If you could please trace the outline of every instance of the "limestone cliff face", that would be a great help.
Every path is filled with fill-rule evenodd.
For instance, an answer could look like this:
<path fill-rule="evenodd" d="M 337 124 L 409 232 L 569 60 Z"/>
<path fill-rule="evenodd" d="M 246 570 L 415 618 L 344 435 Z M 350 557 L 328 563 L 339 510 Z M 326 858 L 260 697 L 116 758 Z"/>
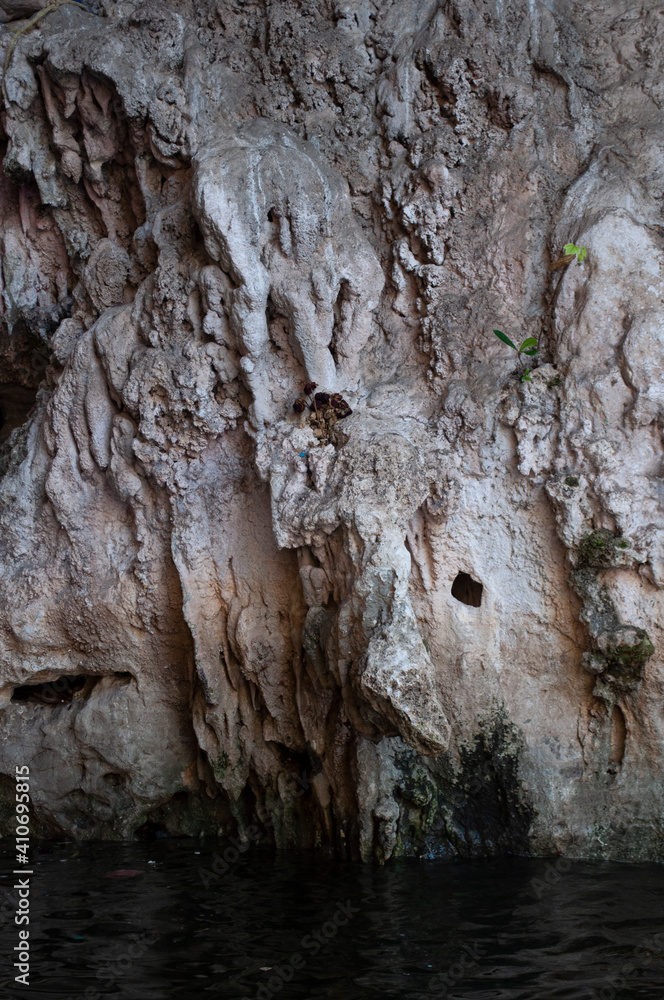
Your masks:
<path fill-rule="evenodd" d="M 30 764 L 37 828 L 78 838 L 234 832 L 281 846 L 326 846 L 364 859 L 406 852 L 477 855 L 509 850 L 620 858 L 664 858 L 664 741 L 662 428 L 664 417 L 663 20 L 657 5 L 598 0 L 267 0 L 92 0 L 45 11 L 41 0 L 0 0 L 3 77 L 0 350 L 0 766 L 8 831 L 14 765 Z M 344 397 L 353 412 L 333 427 L 292 409 L 307 382 Z M 494 337 L 493 328 L 540 343 L 529 381 L 516 354 Z M 587 246 L 587 260 L 550 270 L 567 242 Z"/>

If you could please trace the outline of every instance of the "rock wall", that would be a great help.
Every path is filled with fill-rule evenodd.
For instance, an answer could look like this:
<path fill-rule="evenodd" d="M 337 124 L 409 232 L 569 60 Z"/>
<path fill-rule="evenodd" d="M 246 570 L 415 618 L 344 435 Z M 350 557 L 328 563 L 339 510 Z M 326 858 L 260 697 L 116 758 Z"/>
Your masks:
<path fill-rule="evenodd" d="M 661 474 L 664 401 L 664 226 L 661 222 L 664 24 L 658 4 L 560 0 L 92 0 L 46 9 L 42 0 L 0 0 L 3 20 L 0 396 L 0 764 L 5 828 L 10 829 L 13 767 L 30 764 L 37 832 L 85 839 L 221 832 L 287 847 L 327 847 L 347 856 L 383 859 L 400 852 L 473 856 L 509 851 L 636 859 L 664 857 L 662 595 L 664 568 Z M 308 382 L 343 397 L 353 413 L 337 421 L 293 405 Z M 493 336 L 494 327 L 540 345 L 524 381 L 524 360 Z M 568 241 L 587 247 L 587 260 L 551 269 Z"/>

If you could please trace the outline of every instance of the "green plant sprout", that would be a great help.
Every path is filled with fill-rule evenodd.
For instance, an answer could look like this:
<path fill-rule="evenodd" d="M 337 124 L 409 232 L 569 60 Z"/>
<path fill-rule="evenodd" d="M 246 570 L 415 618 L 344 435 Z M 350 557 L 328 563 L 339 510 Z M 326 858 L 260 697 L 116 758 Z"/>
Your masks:
<path fill-rule="evenodd" d="M 519 359 L 523 353 L 527 356 L 535 356 L 538 352 L 538 343 L 536 337 L 529 337 L 525 338 L 519 347 L 505 334 L 501 331 L 493 329 L 493 332 L 501 341 L 516 351 Z M 531 369 L 527 366 L 521 377 L 521 382 L 532 381 L 530 373 Z"/>
<path fill-rule="evenodd" d="M 567 266 L 576 258 L 578 263 L 582 263 L 587 258 L 587 250 L 585 246 L 578 246 L 572 243 L 568 243 L 563 248 L 563 255 L 550 266 L 550 270 L 555 270 Z"/>
<path fill-rule="evenodd" d="M 585 246 L 578 246 L 572 243 L 569 243 L 564 246 L 563 251 L 565 255 L 576 255 L 578 263 L 582 263 L 587 256 L 587 250 Z"/>

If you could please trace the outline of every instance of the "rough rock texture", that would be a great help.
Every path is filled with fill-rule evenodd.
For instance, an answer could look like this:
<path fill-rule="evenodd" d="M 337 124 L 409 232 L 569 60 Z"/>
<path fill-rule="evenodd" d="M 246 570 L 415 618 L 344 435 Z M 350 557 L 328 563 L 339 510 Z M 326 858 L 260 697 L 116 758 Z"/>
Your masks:
<path fill-rule="evenodd" d="M 31 765 L 36 829 L 80 838 L 234 831 L 282 846 L 322 846 L 370 859 L 405 852 L 474 855 L 513 851 L 627 858 L 664 858 L 664 740 L 662 430 L 664 419 L 663 20 L 658 3 L 563 0 L 99 0 L 63 4 L 28 23 L 44 4 L 2 0 L 2 85 L 0 461 L 0 764 L 7 830 L 15 764 Z M 353 410 L 328 440 L 292 407 L 307 381 L 343 395 Z M 524 365 L 491 331 L 539 338 L 531 381 L 520 381 Z M 567 241 L 587 246 L 587 260 L 553 271 L 549 267 Z"/>

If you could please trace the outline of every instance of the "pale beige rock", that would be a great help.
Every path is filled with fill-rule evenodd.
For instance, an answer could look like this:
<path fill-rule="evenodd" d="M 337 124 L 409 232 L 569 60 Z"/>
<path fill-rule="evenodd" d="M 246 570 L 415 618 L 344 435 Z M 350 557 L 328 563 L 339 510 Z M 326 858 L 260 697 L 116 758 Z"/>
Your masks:
<path fill-rule="evenodd" d="M 510 851 L 621 858 L 663 858 L 662 466 L 664 233 L 661 216 L 661 19 L 653 8 L 636 17 L 610 3 L 514 3 L 509 17 L 474 0 L 352 2 L 327 6 L 91 0 L 87 10 L 65 3 L 17 40 L 3 83 L 0 381 L 0 770 L 9 781 L 17 763 L 32 766 L 36 820 L 42 831 L 81 838 L 134 836 L 137 832 L 246 833 L 255 822 L 278 847 L 313 846 L 381 861 L 399 852 L 478 855 Z M 291 409 L 308 380 L 343 395 L 354 412 L 325 432 Z M 520 381 L 525 365 L 491 330 L 539 340 L 531 380 Z M 587 246 L 587 260 L 548 270 L 568 241 Z M 77 675 L 87 679 L 57 702 L 39 685 Z"/>

